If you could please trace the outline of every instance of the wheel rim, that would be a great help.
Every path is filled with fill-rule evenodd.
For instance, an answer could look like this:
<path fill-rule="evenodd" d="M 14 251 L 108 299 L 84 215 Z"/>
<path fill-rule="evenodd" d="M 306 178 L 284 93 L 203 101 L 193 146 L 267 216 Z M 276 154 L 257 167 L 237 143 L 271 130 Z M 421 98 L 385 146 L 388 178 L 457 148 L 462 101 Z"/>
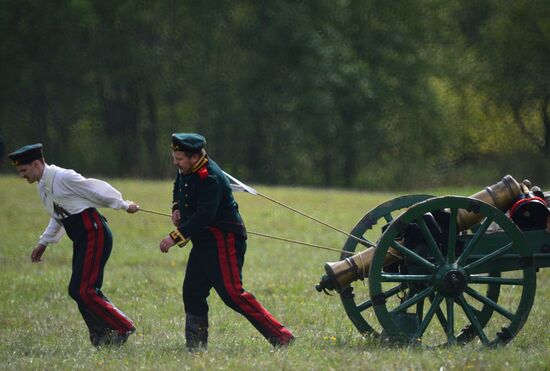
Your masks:
<path fill-rule="evenodd" d="M 364 283 L 356 281 L 341 291 L 340 297 L 346 313 L 354 325 L 360 333 L 365 335 L 370 334 L 375 336 L 379 335 L 380 330 L 380 326 L 376 329 L 366 320 L 372 318 L 376 321 L 372 307 L 372 303 L 368 295 L 368 290 Z M 396 214 L 417 203 L 433 197 L 429 195 L 406 195 L 388 201 L 378 206 L 367 213 L 356 225 L 349 234 L 371 242 L 374 238 L 370 234 L 374 234 L 373 227 L 383 220 L 385 224 L 393 221 L 398 215 Z M 358 240 L 350 237 L 345 244 L 340 259 L 348 258 L 350 253 L 355 253 L 358 245 Z M 360 284 L 367 292 L 357 293 L 354 289 L 354 284 Z M 365 247 L 361 245 L 361 250 Z"/>
<path fill-rule="evenodd" d="M 429 345 L 453 344 L 471 340 L 472 333 L 488 346 L 508 343 L 518 332 L 526 320 L 533 302 L 536 286 L 535 270 L 532 266 L 516 271 L 503 273 L 512 277 L 503 277 L 497 266 L 489 272 L 476 272 L 475 268 L 485 263 L 497 262 L 498 258 L 515 247 L 524 245 L 524 235 L 501 211 L 483 202 L 465 197 L 447 196 L 429 199 L 415 205 L 400 216 L 389 226 L 379 241 L 369 272 L 369 290 L 375 314 L 384 331 L 385 338 L 394 341 L 418 342 L 428 332 Z M 423 221 L 423 214 L 450 208 L 449 220 L 455 220 L 459 209 L 475 210 L 486 218 L 479 229 L 467 241 L 462 251 L 456 251 L 457 243 L 456 222 L 449 224 L 447 247 L 445 254 L 441 253 Z M 413 222 L 419 225 L 426 241 L 426 255 L 419 254 L 395 241 L 408 225 Z M 390 246 L 398 250 L 408 262 L 410 272 L 395 274 L 385 273 L 382 266 L 384 257 Z M 398 303 L 387 300 L 388 284 L 406 286 L 406 296 Z M 477 258 L 472 262 L 474 253 L 490 240 L 497 245 L 494 252 Z M 505 287 L 514 300 L 509 303 L 503 299 L 503 304 L 498 304 L 499 293 Z M 492 222 L 503 230 L 489 238 L 486 232 Z M 455 329 L 468 324 L 461 333 L 457 335 Z M 478 286 L 487 289 L 486 294 L 481 294 Z M 524 259 L 526 253 L 519 250 L 520 257 Z M 416 307 L 416 313 L 409 312 Z"/>

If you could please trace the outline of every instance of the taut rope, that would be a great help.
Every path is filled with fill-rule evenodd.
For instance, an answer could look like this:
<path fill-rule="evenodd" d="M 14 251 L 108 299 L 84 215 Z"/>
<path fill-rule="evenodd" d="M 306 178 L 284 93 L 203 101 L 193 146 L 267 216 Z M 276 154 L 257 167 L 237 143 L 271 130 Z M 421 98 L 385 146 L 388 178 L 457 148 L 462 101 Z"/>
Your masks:
<path fill-rule="evenodd" d="M 329 228 L 339 232 L 357 241 L 363 245 L 367 247 L 373 247 L 376 245 L 371 242 L 367 240 L 353 235 L 338 228 L 307 214 L 289 206 L 284 204 L 281 202 L 262 194 L 257 191 L 257 195 L 286 208 L 296 213 L 312 220 Z"/>
<path fill-rule="evenodd" d="M 352 252 L 344 251 L 324 246 L 306 242 L 299 241 L 282 237 L 275 236 L 258 232 L 251 231 L 247 229 L 246 231 L 248 234 L 255 235 L 267 238 L 293 243 L 327 250 L 334 251 L 341 253 L 352 255 L 355 254 Z M 139 210 L 141 211 L 158 215 L 171 217 L 171 215 L 167 213 L 164 213 L 152 210 L 145 209 L 140 207 Z"/>

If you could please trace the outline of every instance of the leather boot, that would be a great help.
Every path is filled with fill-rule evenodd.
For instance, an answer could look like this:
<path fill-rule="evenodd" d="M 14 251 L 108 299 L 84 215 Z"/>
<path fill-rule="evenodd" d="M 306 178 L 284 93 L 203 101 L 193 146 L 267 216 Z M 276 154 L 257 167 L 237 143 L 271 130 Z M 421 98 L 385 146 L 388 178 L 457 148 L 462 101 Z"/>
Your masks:
<path fill-rule="evenodd" d="M 283 327 L 281 330 L 280 336 L 275 338 L 268 338 L 268 341 L 276 348 L 284 348 L 288 346 L 295 341 L 296 338 L 294 336 L 289 330 Z"/>
<path fill-rule="evenodd" d="M 108 328 L 101 328 L 97 327 L 95 328 L 89 327 L 90 340 L 93 346 L 98 347 L 100 347 L 106 344 L 106 339 L 107 341 L 108 334 L 111 330 Z"/>
<path fill-rule="evenodd" d="M 186 339 L 186 347 L 192 351 L 197 350 L 201 348 L 206 350 L 208 338 L 208 316 L 196 316 L 190 313 L 186 313 L 185 335 Z"/>

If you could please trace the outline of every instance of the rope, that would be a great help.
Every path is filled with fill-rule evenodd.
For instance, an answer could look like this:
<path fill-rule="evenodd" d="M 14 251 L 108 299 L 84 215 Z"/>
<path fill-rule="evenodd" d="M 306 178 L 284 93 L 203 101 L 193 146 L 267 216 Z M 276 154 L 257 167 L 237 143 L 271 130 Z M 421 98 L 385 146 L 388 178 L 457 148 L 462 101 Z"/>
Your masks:
<path fill-rule="evenodd" d="M 139 210 L 140 211 L 141 211 L 158 215 L 166 216 L 171 217 L 171 215 L 167 213 L 157 212 L 159 211 L 148 210 L 140 207 Z"/>
<path fill-rule="evenodd" d="M 291 207 L 281 202 L 267 196 L 259 192 L 258 191 L 257 195 L 277 204 L 286 208 L 296 213 L 316 222 L 341 233 L 357 241 L 361 244 L 367 247 L 373 247 L 376 245 L 366 239 L 360 238 L 342 230 L 327 223 L 305 213 Z"/>
<path fill-rule="evenodd" d="M 317 248 L 322 249 L 339 252 L 339 253 L 343 253 L 351 255 L 354 255 L 355 253 L 339 250 L 337 249 L 324 246 L 306 242 L 299 241 L 271 235 L 266 234 L 247 230 L 246 232 L 249 234 L 260 236 L 273 239 L 289 242 Z"/>
<path fill-rule="evenodd" d="M 282 237 L 275 236 L 253 231 L 247 230 L 246 232 L 249 234 L 282 241 L 289 242 L 302 245 L 328 250 L 347 254 L 352 255 L 355 253 L 340 250 L 324 246 L 311 243 L 294 240 Z M 145 209 L 140 207 L 139 211 L 141 211 L 158 215 L 171 217 L 171 214 Z"/>

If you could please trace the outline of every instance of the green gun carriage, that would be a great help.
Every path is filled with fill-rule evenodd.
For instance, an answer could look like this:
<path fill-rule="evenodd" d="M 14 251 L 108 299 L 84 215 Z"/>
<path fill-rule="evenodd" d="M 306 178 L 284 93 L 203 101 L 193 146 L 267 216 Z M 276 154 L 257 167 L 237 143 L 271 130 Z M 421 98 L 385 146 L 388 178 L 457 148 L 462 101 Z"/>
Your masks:
<path fill-rule="evenodd" d="M 408 195 L 385 202 L 367 213 L 353 229 L 342 250 L 340 261 L 325 264 L 326 273 L 317 287 L 318 291 L 337 290 L 347 314 L 361 334 L 376 336 L 391 342 L 421 344 L 430 346 L 462 344 L 478 339 L 486 346 L 505 345 L 514 338 L 526 322 L 534 301 L 536 290 L 536 274 L 542 267 L 550 267 L 550 232 L 548 228 L 548 211 L 546 199 L 538 187 L 531 187 L 527 180 L 520 184 L 507 175 L 502 181 L 471 197 L 452 196 Z"/>

